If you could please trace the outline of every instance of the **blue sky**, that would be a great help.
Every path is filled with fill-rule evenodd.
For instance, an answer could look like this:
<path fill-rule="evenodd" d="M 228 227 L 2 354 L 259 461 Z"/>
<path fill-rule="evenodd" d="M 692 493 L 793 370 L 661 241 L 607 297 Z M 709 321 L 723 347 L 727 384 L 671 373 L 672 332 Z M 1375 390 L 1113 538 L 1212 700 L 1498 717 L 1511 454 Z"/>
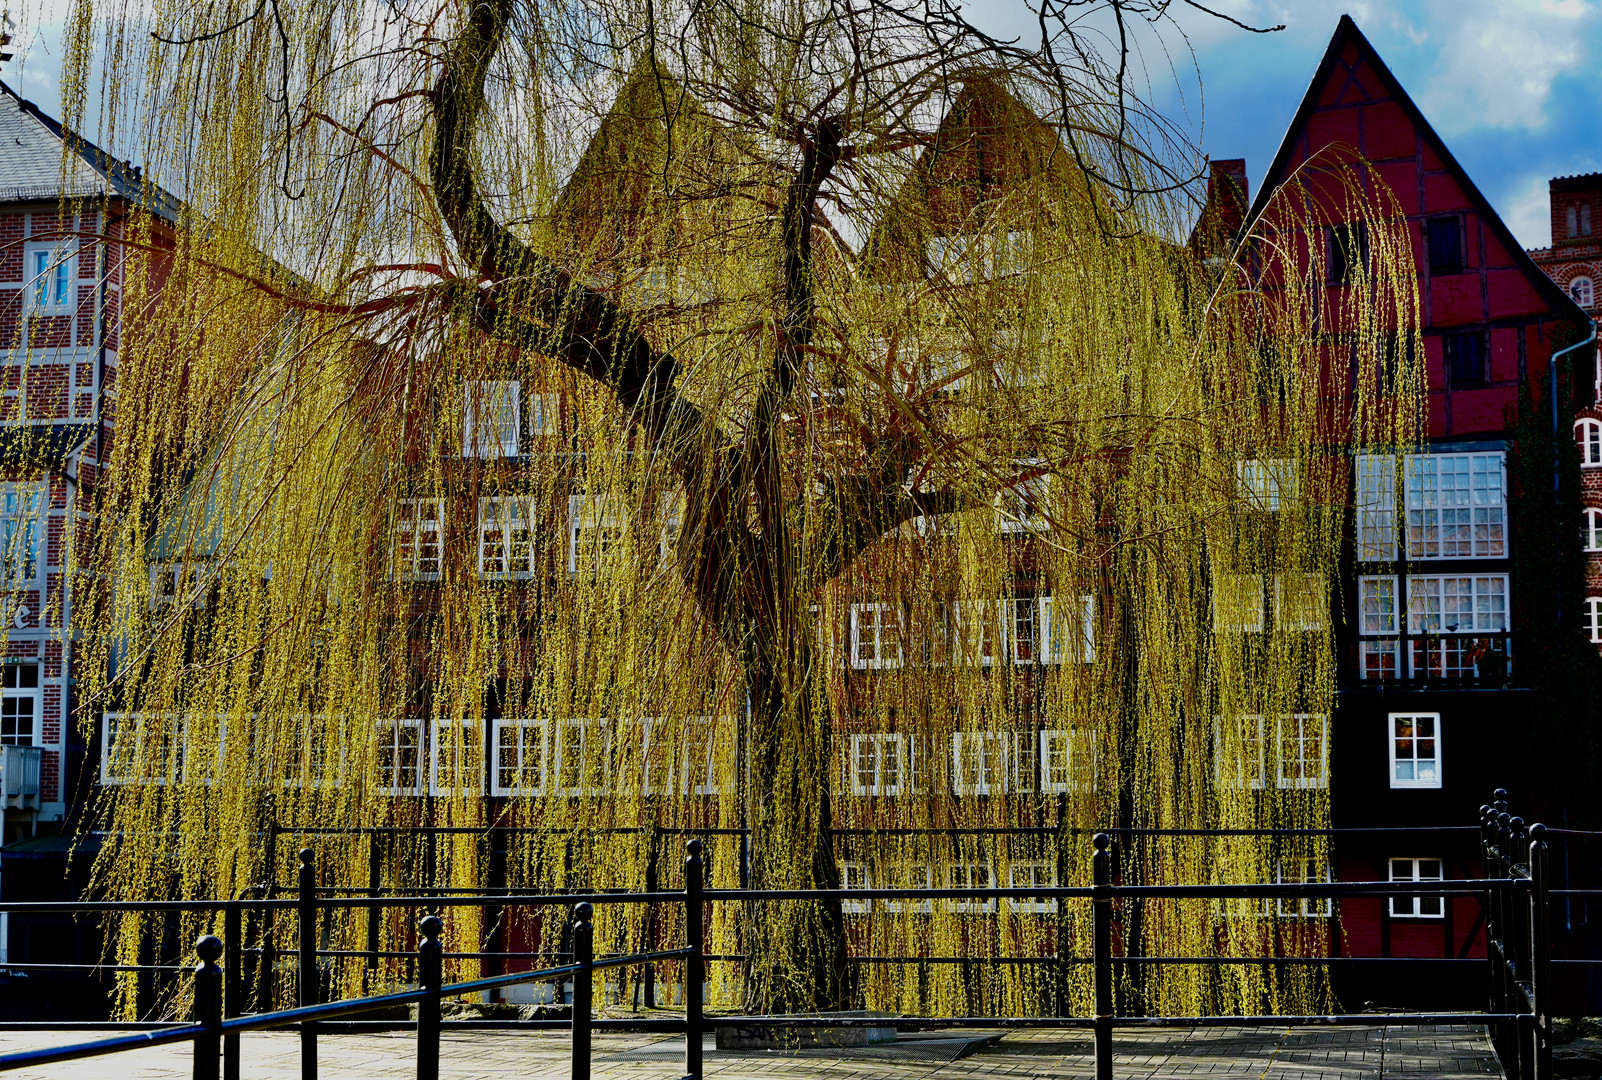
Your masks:
<path fill-rule="evenodd" d="M 1175 1 L 1171 8 L 1180 31 L 1164 34 L 1168 54 L 1188 66 L 1187 39 L 1201 73 L 1202 125 L 1189 124 L 1204 151 L 1216 158 L 1245 157 L 1254 193 L 1342 12 L 1351 14 L 1487 197 L 1527 247 L 1550 243 L 1546 187 L 1550 177 L 1602 170 L 1602 0 L 1403 0 L 1341 3 L 1322 0 L 1207 0 L 1207 6 L 1257 26 L 1285 24 L 1286 29 L 1266 36 L 1247 33 Z M 56 0 L 24 0 L 11 11 L 18 28 L 19 57 L 0 67 L 0 76 L 47 111 L 58 116 L 60 38 L 67 5 Z M 966 14 L 997 34 L 1030 34 L 1036 26 L 1024 0 L 967 0 Z M 1193 73 L 1183 97 L 1166 70 L 1153 77 L 1154 97 L 1167 112 L 1196 118 L 1197 93 Z M 1164 62 L 1154 39 L 1147 37 L 1145 55 L 1153 68 Z"/>

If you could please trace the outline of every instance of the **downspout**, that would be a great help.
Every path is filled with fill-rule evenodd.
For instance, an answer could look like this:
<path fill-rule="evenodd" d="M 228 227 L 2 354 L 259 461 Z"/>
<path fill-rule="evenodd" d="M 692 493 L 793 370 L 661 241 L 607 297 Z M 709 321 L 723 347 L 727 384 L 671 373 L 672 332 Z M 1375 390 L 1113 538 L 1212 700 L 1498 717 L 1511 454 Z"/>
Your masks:
<path fill-rule="evenodd" d="M 1594 320 L 1590 320 L 1590 333 L 1584 340 L 1551 354 L 1549 358 L 1549 373 L 1554 462 L 1553 477 L 1554 509 L 1554 552 L 1562 552 L 1561 531 L 1563 527 L 1558 515 L 1560 504 L 1561 466 L 1561 452 L 1557 373 L 1558 360 L 1565 355 L 1596 343 L 1599 328 Z M 1561 578 L 1555 582 L 1555 624 L 1562 628 L 1562 593 Z"/>

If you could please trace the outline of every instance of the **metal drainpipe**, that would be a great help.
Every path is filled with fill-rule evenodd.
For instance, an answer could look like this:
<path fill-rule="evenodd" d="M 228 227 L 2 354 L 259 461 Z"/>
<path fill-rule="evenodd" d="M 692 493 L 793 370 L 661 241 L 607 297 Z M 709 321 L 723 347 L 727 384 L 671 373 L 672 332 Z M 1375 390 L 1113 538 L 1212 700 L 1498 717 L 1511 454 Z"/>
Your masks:
<path fill-rule="evenodd" d="M 1560 428 L 1558 398 L 1557 371 L 1559 358 L 1596 342 L 1598 335 L 1598 328 L 1595 320 L 1590 320 L 1590 333 L 1584 340 L 1551 354 L 1549 358 L 1549 373 L 1554 455 L 1553 487 L 1554 499 L 1554 551 L 1560 552 L 1562 547 L 1561 536 L 1562 525 L 1556 512 L 1560 506 L 1561 458 Z M 1561 628 L 1563 620 L 1561 580 L 1555 583 L 1555 622 Z"/>

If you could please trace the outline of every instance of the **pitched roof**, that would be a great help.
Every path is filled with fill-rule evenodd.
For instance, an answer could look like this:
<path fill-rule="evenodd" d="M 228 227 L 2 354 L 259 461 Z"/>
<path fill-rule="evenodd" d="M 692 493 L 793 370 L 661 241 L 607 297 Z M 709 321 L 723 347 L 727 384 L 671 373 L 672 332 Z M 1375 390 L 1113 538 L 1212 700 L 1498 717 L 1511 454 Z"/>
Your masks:
<path fill-rule="evenodd" d="M 173 195 L 144 181 L 139 170 L 68 130 L 6 84 L 0 81 L 0 201 L 52 201 L 57 199 L 114 196 L 142 206 L 167 220 L 175 220 L 181 205 Z"/>
<path fill-rule="evenodd" d="M 1457 181 L 1484 223 L 1490 228 L 1515 263 L 1540 293 L 1549 299 L 1558 312 L 1586 325 L 1590 316 L 1537 266 L 1460 164 L 1350 16 L 1343 14 L 1321 61 L 1269 167 L 1250 210 L 1248 222 L 1260 215 L 1290 167 L 1298 138 L 1304 132 L 1335 66 L 1348 44 L 1354 45 L 1425 141 Z"/>

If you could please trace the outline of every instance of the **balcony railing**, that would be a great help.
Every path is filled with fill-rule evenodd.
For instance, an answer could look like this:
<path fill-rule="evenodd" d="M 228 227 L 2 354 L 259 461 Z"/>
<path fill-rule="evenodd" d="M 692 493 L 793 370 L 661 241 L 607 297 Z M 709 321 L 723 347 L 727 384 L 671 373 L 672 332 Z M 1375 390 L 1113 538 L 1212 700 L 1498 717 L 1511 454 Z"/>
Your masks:
<path fill-rule="evenodd" d="M 1363 638 L 1358 641 L 1356 653 L 1356 679 L 1362 684 L 1391 683 L 1441 684 L 1465 686 L 1499 687 L 1507 685 L 1514 675 L 1512 634 L 1507 632 L 1480 632 L 1407 635 L 1384 638 Z"/>

